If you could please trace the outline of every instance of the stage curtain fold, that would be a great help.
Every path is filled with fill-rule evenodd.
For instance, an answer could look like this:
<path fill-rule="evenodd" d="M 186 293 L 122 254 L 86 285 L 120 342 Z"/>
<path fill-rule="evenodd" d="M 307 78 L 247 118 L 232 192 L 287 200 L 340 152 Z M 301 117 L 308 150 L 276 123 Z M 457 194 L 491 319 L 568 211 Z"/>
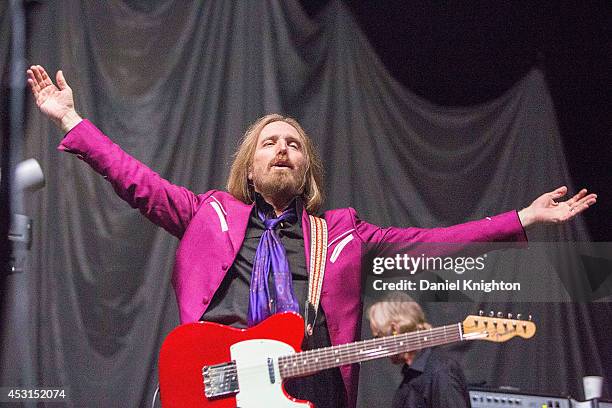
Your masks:
<path fill-rule="evenodd" d="M 433 227 L 449 225 L 523 207 L 541 193 L 565 184 L 574 192 L 544 74 L 535 68 L 499 98 L 478 106 L 457 108 L 437 106 L 415 95 L 391 77 L 342 1 L 332 0 L 316 18 L 309 18 L 297 1 L 135 1 L 57 0 L 30 5 L 28 62 L 44 65 L 52 75 L 61 68 L 74 91 L 77 109 L 125 150 L 169 180 L 197 192 L 224 187 L 232 155 L 248 124 L 267 113 L 278 112 L 296 117 L 319 146 L 327 174 L 327 208 L 354 206 L 364 220 L 381 225 Z M 48 179 L 45 189 L 28 196 L 28 210 L 34 219 L 34 240 L 27 280 L 30 290 L 28 322 L 35 371 L 40 386 L 63 386 L 69 391 L 69 406 L 149 406 L 157 384 L 157 354 L 164 337 L 179 321 L 170 279 L 177 240 L 148 221 L 114 195 L 111 185 L 74 157 L 55 149 L 63 136 L 28 101 L 26 154 L 39 160 Z M 610 313 L 606 303 L 596 310 L 590 305 L 535 304 L 541 319 L 537 339 L 503 346 L 473 345 L 453 349 L 472 381 L 496 385 L 512 385 L 532 390 L 580 395 L 580 376 L 603 371 L 596 311 Z M 362 367 L 360 406 L 383 406 L 390 401 L 400 370 L 383 361 Z M 582 220 L 578 219 L 567 226 L 543 229 L 529 237 L 533 240 L 589 240 Z M 437 304 L 426 307 L 431 321 L 440 325 L 461 317 L 476 305 Z M 6 357 L 3 385 L 20 374 L 9 368 L 21 364 Z M 8 342 L 18 349 L 20 333 L 8 332 Z M 1 42 L 0 57 L 9 45 Z"/>

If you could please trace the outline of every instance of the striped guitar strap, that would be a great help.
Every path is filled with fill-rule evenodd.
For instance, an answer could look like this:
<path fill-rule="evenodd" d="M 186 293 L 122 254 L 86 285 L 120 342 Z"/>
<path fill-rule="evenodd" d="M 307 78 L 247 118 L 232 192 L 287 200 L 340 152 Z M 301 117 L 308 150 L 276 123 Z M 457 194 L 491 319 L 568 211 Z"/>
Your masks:
<path fill-rule="evenodd" d="M 309 214 L 310 226 L 310 259 L 308 297 L 305 309 L 305 331 L 307 336 L 311 336 L 313 332 L 315 324 L 320 301 L 321 292 L 325 269 L 327 251 L 328 233 L 326 221 L 321 218 Z"/>

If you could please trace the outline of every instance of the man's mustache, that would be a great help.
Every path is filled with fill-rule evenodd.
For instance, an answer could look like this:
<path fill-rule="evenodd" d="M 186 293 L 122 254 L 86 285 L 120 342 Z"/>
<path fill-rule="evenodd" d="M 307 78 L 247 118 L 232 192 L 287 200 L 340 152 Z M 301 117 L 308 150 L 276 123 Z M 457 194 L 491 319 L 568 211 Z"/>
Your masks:
<path fill-rule="evenodd" d="M 269 167 L 277 166 L 281 166 L 290 168 L 294 168 L 291 162 L 287 158 L 283 156 L 280 156 L 271 161 Z"/>

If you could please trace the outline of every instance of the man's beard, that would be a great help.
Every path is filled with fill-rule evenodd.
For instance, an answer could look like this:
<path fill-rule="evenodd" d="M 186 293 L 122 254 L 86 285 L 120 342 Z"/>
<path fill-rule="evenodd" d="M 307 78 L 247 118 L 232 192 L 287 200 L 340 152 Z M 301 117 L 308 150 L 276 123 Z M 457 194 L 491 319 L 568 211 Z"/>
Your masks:
<path fill-rule="evenodd" d="M 264 196 L 273 197 L 280 201 L 289 201 L 293 198 L 300 195 L 303 189 L 303 179 L 296 175 L 287 171 L 273 171 L 263 176 L 255 174 L 253 174 L 253 183 L 257 192 Z"/>

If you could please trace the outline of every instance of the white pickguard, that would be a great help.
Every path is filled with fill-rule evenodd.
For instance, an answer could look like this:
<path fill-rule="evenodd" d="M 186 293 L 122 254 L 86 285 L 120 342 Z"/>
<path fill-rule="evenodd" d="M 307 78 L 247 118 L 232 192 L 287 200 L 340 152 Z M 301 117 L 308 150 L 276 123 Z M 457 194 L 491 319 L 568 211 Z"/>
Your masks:
<path fill-rule="evenodd" d="M 237 408 L 263 408 L 267 407 L 274 408 L 304 407 L 311 406 L 311 404 L 297 402 L 287 397 L 282 388 L 282 382 L 277 361 L 278 357 L 295 353 L 292 347 L 280 341 L 263 339 L 248 340 L 233 344 L 230 348 L 231 357 L 236 363 L 239 391 L 236 395 Z M 268 359 L 272 357 L 275 382 L 271 383 L 270 379 Z"/>

